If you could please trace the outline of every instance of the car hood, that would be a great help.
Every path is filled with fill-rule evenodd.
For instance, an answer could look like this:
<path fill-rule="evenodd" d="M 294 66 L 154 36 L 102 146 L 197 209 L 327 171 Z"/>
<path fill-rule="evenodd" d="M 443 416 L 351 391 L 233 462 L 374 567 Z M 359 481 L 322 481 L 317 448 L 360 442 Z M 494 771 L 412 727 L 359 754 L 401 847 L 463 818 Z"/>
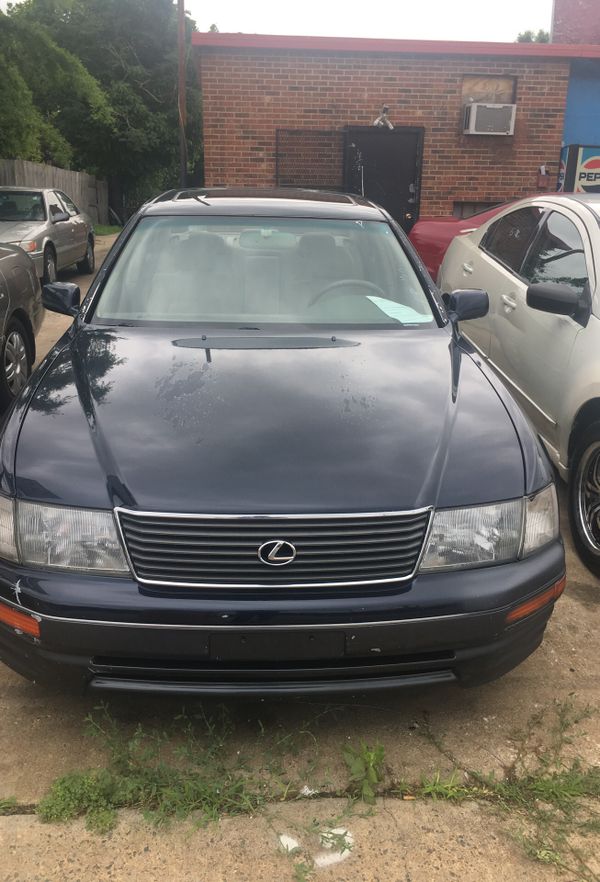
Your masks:
<path fill-rule="evenodd" d="M 36 221 L 0 221 L 0 241 L 5 242 L 19 242 L 29 237 L 34 238 L 36 233 L 40 231 L 43 225 Z"/>
<path fill-rule="evenodd" d="M 116 328 L 107 330 L 85 326 L 66 344 L 40 378 L 23 421 L 16 454 L 16 492 L 21 498 L 103 508 L 119 504 L 146 510 L 193 512 L 369 512 L 481 503 L 520 496 L 524 491 L 524 462 L 517 432 L 495 389 L 470 356 L 454 344 L 447 328 L 349 333 L 343 341 L 322 334 L 312 338 L 268 338 L 254 335 L 201 337 L 183 329 Z"/>

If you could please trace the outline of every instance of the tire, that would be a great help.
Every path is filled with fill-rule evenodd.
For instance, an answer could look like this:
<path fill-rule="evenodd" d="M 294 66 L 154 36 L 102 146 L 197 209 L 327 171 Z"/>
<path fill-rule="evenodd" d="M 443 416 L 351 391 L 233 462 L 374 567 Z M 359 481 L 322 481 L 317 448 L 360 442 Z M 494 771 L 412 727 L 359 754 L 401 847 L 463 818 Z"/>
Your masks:
<path fill-rule="evenodd" d="M 43 257 L 43 275 L 42 280 L 44 284 L 50 283 L 56 281 L 57 276 L 56 255 L 53 247 L 49 245 L 45 247 Z"/>
<path fill-rule="evenodd" d="M 569 489 L 569 514 L 574 543 L 581 560 L 596 576 L 600 576 L 600 420 L 588 426 L 577 441 L 570 472 Z"/>
<path fill-rule="evenodd" d="M 95 267 L 94 245 L 91 237 L 89 237 L 87 241 L 86 253 L 84 258 L 80 261 L 77 262 L 77 267 L 80 273 L 89 274 L 94 273 Z"/>
<path fill-rule="evenodd" d="M 12 317 L 6 328 L 5 336 L 0 355 L 0 409 L 5 410 L 15 399 L 25 385 L 31 373 L 32 366 L 31 347 L 27 332 L 21 321 Z"/>

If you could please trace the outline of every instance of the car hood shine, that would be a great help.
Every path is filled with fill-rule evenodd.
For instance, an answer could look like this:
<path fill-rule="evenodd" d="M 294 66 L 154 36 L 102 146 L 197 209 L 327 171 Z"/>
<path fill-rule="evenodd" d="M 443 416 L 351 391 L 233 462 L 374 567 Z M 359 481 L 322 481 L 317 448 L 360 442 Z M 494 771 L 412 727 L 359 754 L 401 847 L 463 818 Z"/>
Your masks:
<path fill-rule="evenodd" d="M 27 238 L 34 238 L 36 233 L 41 230 L 44 225 L 37 221 L 0 221 L 0 241 L 5 242 L 19 242 Z"/>
<path fill-rule="evenodd" d="M 315 340 L 262 339 L 260 335 L 204 340 L 188 329 L 100 328 L 85 326 L 58 354 L 40 379 L 20 431 L 16 456 L 16 495 L 50 503 L 105 508 L 120 504 L 146 510 L 185 512 L 368 512 L 483 503 L 520 496 L 525 491 L 523 458 L 517 432 L 495 389 L 470 356 L 453 343 L 448 330 L 432 329 L 345 333 L 345 341 L 334 342 L 322 333 Z"/>

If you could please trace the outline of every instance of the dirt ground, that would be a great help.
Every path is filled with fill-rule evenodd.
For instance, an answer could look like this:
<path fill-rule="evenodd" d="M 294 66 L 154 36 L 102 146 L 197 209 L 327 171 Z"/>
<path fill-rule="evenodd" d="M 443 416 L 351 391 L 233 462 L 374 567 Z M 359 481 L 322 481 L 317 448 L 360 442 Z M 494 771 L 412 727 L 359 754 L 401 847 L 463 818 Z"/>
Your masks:
<path fill-rule="evenodd" d="M 265 747 L 259 733 L 282 733 L 277 744 L 294 737 L 294 749 L 279 755 L 280 771 L 320 796 L 268 804 L 254 815 L 224 818 L 201 828 L 186 820 L 158 830 L 136 812 L 123 812 L 115 830 L 104 835 L 87 831 L 82 820 L 61 825 L 41 823 L 32 812 L 57 776 L 105 763 L 104 744 L 85 736 L 83 721 L 96 702 L 90 697 L 70 697 L 30 684 L 0 665 L 0 800 L 14 797 L 21 808 L 0 820 L 0 882 L 155 882 L 255 882 L 302 882 L 311 878 L 331 882 L 423 882 L 458 879 L 473 882 L 557 879 L 557 869 L 526 856 L 510 817 L 498 815 L 481 802 L 452 803 L 447 800 L 380 798 L 371 809 L 361 804 L 348 814 L 346 801 L 336 798 L 348 786 L 348 772 L 341 753 L 345 745 L 379 744 L 384 748 L 386 782 L 419 781 L 425 776 L 449 776 L 457 768 L 501 775 L 515 759 L 519 743 L 513 733 L 530 729 L 526 741 L 532 756 L 541 755 L 539 743 L 548 733 L 557 706 L 589 707 L 593 714 L 576 728 L 572 743 L 565 740 L 565 755 L 597 766 L 600 753 L 600 661 L 600 584 L 575 557 L 565 517 L 563 529 L 567 550 L 568 587 L 553 613 L 542 647 L 520 667 L 495 683 L 465 691 L 457 687 L 436 687 L 329 704 L 322 701 L 228 703 L 232 727 L 228 748 L 260 766 Z M 160 727 L 181 711 L 178 701 L 116 696 L 110 703 L 112 718 L 122 726 Z M 48 314 L 38 340 L 40 356 L 54 342 L 70 320 Z M 334 826 L 348 832 L 348 848 L 327 848 L 315 830 Z M 563 871 L 563 880 L 599 879 L 600 865 L 588 873 Z M 598 834 L 587 846 L 600 855 Z M 97 250 L 100 258 L 110 243 L 101 241 Z M 71 275 L 84 288 L 90 279 Z M 544 715 L 531 726 L 535 714 Z"/>

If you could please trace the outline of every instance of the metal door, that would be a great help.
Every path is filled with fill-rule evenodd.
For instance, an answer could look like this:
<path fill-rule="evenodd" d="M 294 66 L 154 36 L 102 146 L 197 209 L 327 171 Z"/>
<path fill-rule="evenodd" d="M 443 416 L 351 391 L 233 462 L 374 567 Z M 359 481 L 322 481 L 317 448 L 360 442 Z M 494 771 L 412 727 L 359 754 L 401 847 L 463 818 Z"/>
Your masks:
<path fill-rule="evenodd" d="M 346 191 L 363 195 L 384 207 L 407 233 L 418 219 L 419 207 L 423 129 L 416 127 L 400 127 L 392 130 L 372 126 L 362 127 L 349 127 L 346 132 L 344 167 L 344 182 Z"/>

